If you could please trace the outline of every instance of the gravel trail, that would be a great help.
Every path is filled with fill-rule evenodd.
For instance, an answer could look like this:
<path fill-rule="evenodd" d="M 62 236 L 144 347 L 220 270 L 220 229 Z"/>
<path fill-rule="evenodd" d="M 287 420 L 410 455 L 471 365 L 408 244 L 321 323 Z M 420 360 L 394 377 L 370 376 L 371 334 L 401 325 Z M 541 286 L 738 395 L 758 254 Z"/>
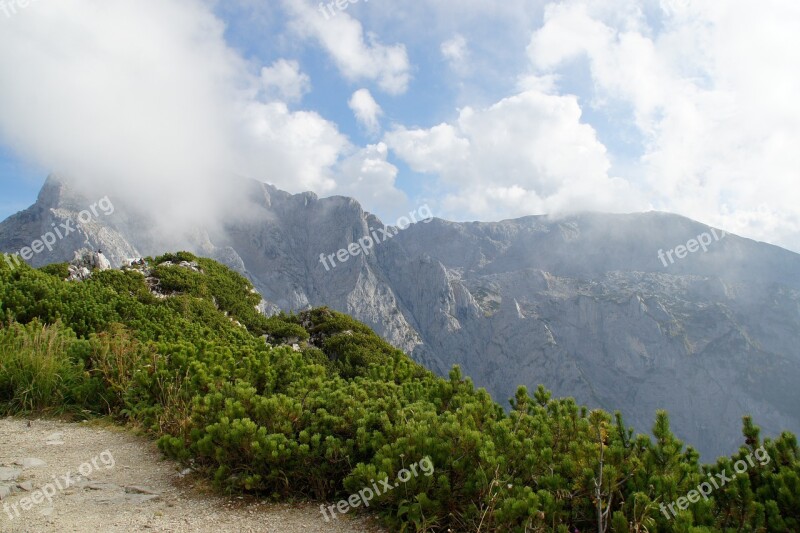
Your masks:
<path fill-rule="evenodd" d="M 140 531 L 168 532 L 369 533 L 386 533 L 369 518 L 346 515 L 327 523 L 320 513 L 319 504 L 273 504 L 245 498 L 220 496 L 211 492 L 206 481 L 191 474 L 182 476 L 176 463 L 164 459 L 153 442 L 119 428 L 44 420 L 29 421 L 12 418 L 0 419 L 0 533 L 45 532 L 53 531 L 107 533 Z"/>

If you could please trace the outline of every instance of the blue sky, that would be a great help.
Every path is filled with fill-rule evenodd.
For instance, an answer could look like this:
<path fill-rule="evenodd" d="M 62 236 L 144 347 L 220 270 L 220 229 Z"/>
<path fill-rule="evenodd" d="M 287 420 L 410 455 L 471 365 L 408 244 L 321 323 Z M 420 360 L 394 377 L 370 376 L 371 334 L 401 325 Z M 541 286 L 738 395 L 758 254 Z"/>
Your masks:
<path fill-rule="evenodd" d="M 800 131 L 799 8 L 784 1 L 637 0 L 493 1 L 488 0 L 389 2 L 385 0 L 358 0 L 325 15 L 311 1 L 107 0 L 41 1 L 0 15 L 0 219 L 31 204 L 49 171 L 72 176 L 101 195 L 124 195 L 159 214 L 173 209 L 175 195 L 193 195 L 195 205 L 213 205 L 212 185 L 241 174 L 266 181 L 288 191 L 351 195 L 388 222 L 426 202 L 438 216 L 458 220 L 496 220 L 526 215 L 590 210 L 614 212 L 668 210 L 753 238 L 800 250 L 800 188 L 798 181 Z"/>

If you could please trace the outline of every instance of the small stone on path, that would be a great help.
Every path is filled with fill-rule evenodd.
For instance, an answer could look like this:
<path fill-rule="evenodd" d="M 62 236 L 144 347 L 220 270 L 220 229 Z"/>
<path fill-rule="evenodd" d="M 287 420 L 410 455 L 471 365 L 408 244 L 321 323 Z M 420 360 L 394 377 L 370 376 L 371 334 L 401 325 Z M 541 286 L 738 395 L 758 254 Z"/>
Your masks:
<path fill-rule="evenodd" d="M 21 470 L 14 468 L 4 467 L 0 467 L 0 481 L 14 481 L 22 474 Z"/>
<path fill-rule="evenodd" d="M 58 433 L 54 433 L 48 436 L 46 440 L 47 445 L 64 445 L 63 437 L 63 433 L 59 432 Z"/>
<path fill-rule="evenodd" d="M 160 495 L 160 492 L 154 490 L 147 487 L 141 486 L 128 486 L 124 488 L 126 493 L 136 494 L 155 495 Z"/>
<path fill-rule="evenodd" d="M 39 468 L 48 466 L 46 462 L 40 459 L 36 458 L 24 458 L 24 459 L 16 461 L 15 464 L 22 467 L 24 469 Z"/>

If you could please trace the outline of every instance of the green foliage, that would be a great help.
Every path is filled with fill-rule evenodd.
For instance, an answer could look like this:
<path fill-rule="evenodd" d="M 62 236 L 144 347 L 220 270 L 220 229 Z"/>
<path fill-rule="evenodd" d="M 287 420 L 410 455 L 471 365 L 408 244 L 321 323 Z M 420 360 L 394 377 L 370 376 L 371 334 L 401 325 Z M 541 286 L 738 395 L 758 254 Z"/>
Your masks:
<path fill-rule="evenodd" d="M 84 381 L 81 367 L 69 353 L 76 345 L 75 335 L 58 324 L 51 326 L 43 325 L 36 320 L 26 325 L 14 323 L 0 330 L 0 415 L 37 412 L 62 413 L 80 402 L 80 392 Z"/>
<path fill-rule="evenodd" d="M 245 326 L 252 333 L 262 335 L 267 333 L 267 319 L 257 311 L 256 306 L 261 302 L 261 298 L 246 278 L 211 259 L 198 258 L 187 252 L 180 252 L 176 254 L 166 254 L 155 259 L 154 264 L 153 275 L 160 280 L 162 290 L 184 293 L 198 298 L 209 299 L 222 311 Z M 191 269 L 173 265 L 168 267 L 162 263 L 169 262 L 176 263 L 185 262 L 198 264 L 200 273 Z"/>
<path fill-rule="evenodd" d="M 346 315 L 324 308 L 318 308 L 301 313 L 295 320 L 309 333 L 305 336 L 310 338 L 310 343 L 322 350 L 342 377 L 349 378 L 366 375 L 371 366 L 390 364 L 407 356 L 392 346 L 363 324 Z M 423 369 L 419 368 L 420 373 L 424 373 Z"/>
<path fill-rule="evenodd" d="M 66 279 L 69 275 L 69 267 L 68 263 L 58 263 L 56 264 L 51 264 L 40 268 L 41 271 L 62 280 Z"/>
<path fill-rule="evenodd" d="M 569 399 L 555 399 L 542 385 L 531 395 L 521 386 L 506 412 L 455 367 L 447 380 L 432 375 L 356 320 L 326 308 L 265 318 L 256 311 L 260 298 L 245 278 L 213 261 L 182 252 L 148 260 L 142 269 L 98 272 L 82 283 L 63 282 L 63 265 L 36 270 L 23 265 L 13 270 L 0 264 L 0 413 L 61 413 L 109 415 L 150 432 L 166 455 L 190 462 L 222 488 L 274 498 L 307 497 L 334 500 L 349 496 L 426 458 L 436 467 L 432 476 L 417 475 L 369 502 L 395 531 L 567 532 L 572 530 L 621 532 L 800 531 L 800 464 L 797 438 L 789 434 L 763 441 L 751 419 L 744 418 L 744 444 L 740 452 L 713 465 L 700 465 L 696 451 L 674 438 L 666 412 L 658 412 L 651 437 L 633 434 L 620 415 L 588 410 Z M 749 466 L 747 473 L 669 519 L 661 507 L 685 496 L 710 476 L 730 469 L 762 447 L 771 459 Z"/>
<path fill-rule="evenodd" d="M 280 312 L 282 313 L 268 318 L 266 322 L 266 333 L 271 341 L 292 344 L 296 342 L 305 341 L 309 340 L 310 334 L 299 323 L 297 317 Z"/>

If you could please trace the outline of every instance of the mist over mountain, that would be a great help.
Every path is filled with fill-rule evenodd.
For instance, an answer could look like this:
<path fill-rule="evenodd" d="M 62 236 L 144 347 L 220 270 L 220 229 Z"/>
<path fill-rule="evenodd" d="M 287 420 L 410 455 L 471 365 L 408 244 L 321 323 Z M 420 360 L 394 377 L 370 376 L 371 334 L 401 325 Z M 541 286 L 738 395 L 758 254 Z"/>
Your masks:
<path fill-rule="evenodd" d="M 132 257 L 157 254 L 180 247 L 218 260 L 247 275 L 266 300 L 262 305 L 268 313 L 326 305 L 356 317 L 429 368 L 444 375 L 455 363 L 503 404 L 521 384 L 531 389 L 541 382 L 559 396 L 574 396 L 579 403 L 622 411 L 627 423 L 648 432 L 658 409 L 668 409 L 676 434 L 699 448 L 707 459 L 733 451 L 740 441 L 741 416 L 750 413 L 768 436 L 800 427 L 800 254 L 715 230 L 684 217 L 658 212 L 624 215 L 586 214 L 556 218 L 536 216 L 490 223 L 458 223 L 435 219 L 395 232 L 349 197 L 320 198 L 311 193 L 292 195 L 265 184 L 243 180 L 233 185 L 244 201 L 224 217 L 224 225 L 212 222 L 174 235 L 123 198 L 113 198 L 113 213 L 78 219 L 98 199 L 51 176 L 33 206 L 0 223 L 0 252 L 17 252 L 67 220 L 74 220 L 74 231 L 28 261 L 35 266 L 69 260 L 80 247 L 99 249 L 116 265 Z M 717 237 L 703 250 L 678 255 L 677 249 L 706 233 Z M 347 249 L 368 236 L 386 240 L 356 254 Z M 673 251 L 674 262 L 660 259 L 659 252 Z"/>

